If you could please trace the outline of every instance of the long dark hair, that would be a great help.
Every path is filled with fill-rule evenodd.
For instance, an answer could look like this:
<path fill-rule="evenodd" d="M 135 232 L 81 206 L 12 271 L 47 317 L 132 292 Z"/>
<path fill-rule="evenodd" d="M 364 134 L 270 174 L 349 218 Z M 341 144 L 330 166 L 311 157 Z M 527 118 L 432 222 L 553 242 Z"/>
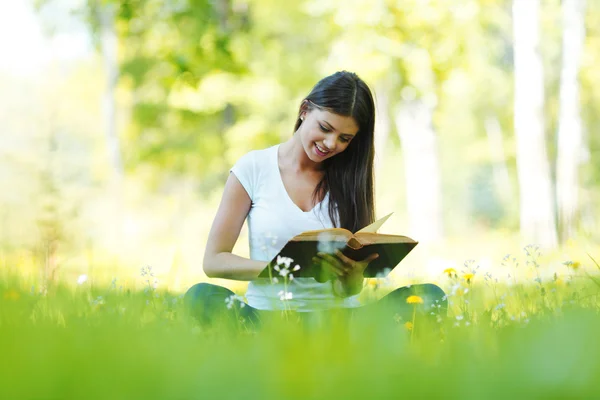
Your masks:
<path fill-rule="evenodd" d="M 359 127 L 358 133 L 343 152 L 323 161 L 325 174 L 313 193 L 313 202 L 324 197 L 329 191 L 329 216 L 336 227 L 341 227 L 354 232 L 372 223 L 375 217 L 374 194 L 374 137 L 375 109 L 373 97 L 369 88 L 354 72 L 340 71 L 322 79 L 317 83 L 303 102 L 299 112 L 314 107 L 343 116 L 352 117 Z M 302 122 L 299 114 L 293 131 L 297 131 Z"/>

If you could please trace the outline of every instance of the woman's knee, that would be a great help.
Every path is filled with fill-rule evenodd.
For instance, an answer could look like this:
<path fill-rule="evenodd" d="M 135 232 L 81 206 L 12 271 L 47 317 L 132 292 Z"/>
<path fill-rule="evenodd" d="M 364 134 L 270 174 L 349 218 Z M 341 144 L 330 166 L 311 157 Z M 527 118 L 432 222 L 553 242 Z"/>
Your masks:
<path fill-rule="evenodd" d="M 203 282 L 194 285 L 188 289 L 184 296 L 184 303 L 187 308 L 192 310 L 197 309 L 200 307 L 204 308 L 217 306 L 220 302 L 224 307 L 226 298 L 234 293 L 227 288 Z"/>

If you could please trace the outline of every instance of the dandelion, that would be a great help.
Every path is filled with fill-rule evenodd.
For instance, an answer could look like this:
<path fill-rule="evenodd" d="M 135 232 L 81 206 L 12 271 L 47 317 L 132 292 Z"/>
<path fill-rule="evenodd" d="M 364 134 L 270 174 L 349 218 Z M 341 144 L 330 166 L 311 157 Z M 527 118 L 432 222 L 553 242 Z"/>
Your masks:
<path fill-rule="evenodd" d="M 472 273 L 467 273 L 465 274 L 464 274 L 463 278 L 468 282 L 466 283 L 471 283 L 472 278 L 473 280 L 474 274 Z"/>
<path fill-rule="evenodd" d="M 408 304 L 423 304 L 423 300 L 421 297 L 414 295 L 407 297 L 406 302 Z"/>
<path fill-rule="evenodd" d="M 569 266 L 571 268 L 574 270 L 580 269 L 579 268 L 581 265 L 581 263 L 577 261 L 572 262 Z"/>
<path fill-rule="evenodd" d="M 423 299 L 420 297 L 415 295 L 411 295 L 406 299 L 406 303 L 409 304 L 423 304 Z M 414 328 L 416 315 L 416 307 L 417 309 L 416 305 L 413 309 L 413 311 L 412 322 L 410 322 L 411 326 L 409 330 L 410 330 L 411 334 L 411 343 L 413 339 Z M 408 327 L 405 323 L 405 327 L 406 325 L 408 330 Z"/>
<path fill-rule="evenodd" d="M 452 277 L 452 275 L 456 276 L 456 270 L 453 268 L 448 268 L 444 270 L 443 273 L 447 274 L 448 277 Z"/>
<path fill-rule="evenodd" d="M 404 325 L 407 330 L 412 332 L 414 325 L 412 322 L 408 321 L 404 324 Z"/>
<path fill-rule="evenodd" d="M 77 282 L 78 285 L 81 285 L 87 281 L 88 277 L 86 274 L 83 274 L 78 277 Z"/>
<path fill-rule="evenodd" d="M 15 290 L 13 289 L 9 289 L 11 290 L 6 291 L 3 296 L 4 299 L 14 301 L 18 300 L 20 298 L 20 294 Z"/>

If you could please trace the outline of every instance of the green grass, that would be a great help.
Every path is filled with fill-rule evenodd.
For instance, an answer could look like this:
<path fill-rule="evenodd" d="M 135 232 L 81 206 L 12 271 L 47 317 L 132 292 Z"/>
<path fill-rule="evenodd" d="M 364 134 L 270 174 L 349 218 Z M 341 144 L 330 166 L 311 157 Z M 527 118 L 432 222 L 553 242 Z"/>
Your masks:
<path fill-rule="evenodd" d="M 293 313 L 269 318 L 259 330 L 242 325 L 237 329 L 226 329 L 218 324 L 209 328 L 198 327 L 184 312 L 180 295 L 157 290 L 150 285 L 140 291 L 114 285 L 89 287 L 89 282 L 75 286 L 59 283 L 44 290 L 37 284 L 5 274 L 0 287 L 0 399 L 37 398 L 117 399 L 148 398 L 173 399 L 196 398 L 376 398 L 404 397 L 480 399 L 487 398 L 595 398 L 600 389 L 599 301 L 600 288 L 582 269 L 568 272 L 570 278 L 504 283 L 477 273 L 467 281 L 464 273 L 450 274 L 444 287 L 451 302 L 448 318 L 441 322 L 416 321 L 412 331 L 405 326 L 405 321 L 349 321 L 335 314 L 301 321 Z M 382 296 L 390 287 L 365 288 L 365 298 Z M 544 268 L 533 263 L 530 268 Z"/>

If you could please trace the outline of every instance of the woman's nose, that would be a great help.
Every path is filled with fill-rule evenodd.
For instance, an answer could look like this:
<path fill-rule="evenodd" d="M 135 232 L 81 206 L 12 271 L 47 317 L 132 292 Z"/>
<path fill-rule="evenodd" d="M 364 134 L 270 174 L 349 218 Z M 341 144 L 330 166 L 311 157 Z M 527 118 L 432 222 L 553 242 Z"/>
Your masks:
<path fill-rule="evenodd" d="M 329 151 L 331 151 L 335 150 L 335 147 L 336 143 L 335 138 L 326 138 L 324 141 L 324 145 L 326 146 Z"/>

